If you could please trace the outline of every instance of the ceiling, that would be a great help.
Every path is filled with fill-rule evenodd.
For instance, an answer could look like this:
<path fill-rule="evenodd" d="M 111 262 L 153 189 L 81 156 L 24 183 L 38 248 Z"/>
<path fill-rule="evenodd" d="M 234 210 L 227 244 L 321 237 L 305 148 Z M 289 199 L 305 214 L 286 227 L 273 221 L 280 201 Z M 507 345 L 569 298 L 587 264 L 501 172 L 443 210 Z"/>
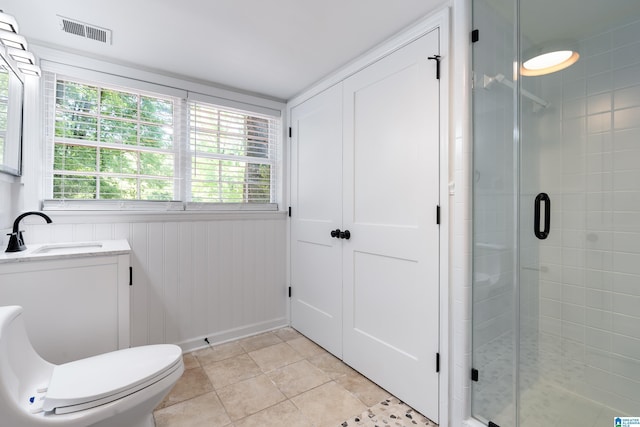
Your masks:
<path fill-rule="evenodd" d="M 21 33 L 30 43 L 53 47 L 189 79 L 237 89 L 281 100 L 286 100 L 443 4 L 443 0 L 140 0 L 111 0 L 102 2 L 82 0 L 4 0 L 1 6 L 4 12 L 17 17 Z M 63 32 L 60 27 L 57 15 L 112 30 L 112 44 L 108 45 Z"/>

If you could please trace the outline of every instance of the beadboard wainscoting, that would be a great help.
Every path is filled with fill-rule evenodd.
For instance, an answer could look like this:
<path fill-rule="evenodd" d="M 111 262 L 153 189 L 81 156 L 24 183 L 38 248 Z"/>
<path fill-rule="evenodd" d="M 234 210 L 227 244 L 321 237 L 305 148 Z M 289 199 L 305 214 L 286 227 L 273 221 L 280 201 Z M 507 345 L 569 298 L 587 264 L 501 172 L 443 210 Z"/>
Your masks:
<path fill-rule="evenodd" d="M 288 323 L 286 291 L 286 217 L 284 212 L 211 213 L 148 214 L 69 213 L 48 212 L 53 220 L 52 224 L 40 224 L 35 218 L 24 224 L 26 244 L 51 242 L 86 241 L 114 239 L 127 239 L 132 247 L 131 259 L 133 283 L 131 289 L 131 346 L 161 343 L 176 343 L 186 351 L 206 346 L 205 337 L 213 344 L 284 326 Z"/>

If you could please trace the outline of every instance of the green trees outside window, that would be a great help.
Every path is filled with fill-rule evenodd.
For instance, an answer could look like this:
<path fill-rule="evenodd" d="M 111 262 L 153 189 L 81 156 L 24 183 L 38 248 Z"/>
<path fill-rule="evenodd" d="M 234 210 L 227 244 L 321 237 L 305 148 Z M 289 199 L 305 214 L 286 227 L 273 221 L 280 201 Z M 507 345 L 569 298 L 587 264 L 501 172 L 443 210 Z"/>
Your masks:
<path fill-rule="evenodd" d="M 54 199 L 71 199 L 92 200 L 103 199 L 126 200 L 177 200 L 200 203 L 274 203 L 276 145 L 279 120 L 221 108 L 210 104 L 104 87 L 60 78 L 55 80 L 55 114 L 52 182 Z M 180 109 L 185 103 L 188 108 L 188 120 L 180 127 Z"/>
<path fill-rule="evenodd" d="M 62 199 L 170 200 L 174 200 L 174 183 L 176 150 L 173 139 L 174 130 L 173 119 L 174 101 L 63 80 L 56 80 L 55 134 L 53 164 L 54 173 L 52 197 Z"/>

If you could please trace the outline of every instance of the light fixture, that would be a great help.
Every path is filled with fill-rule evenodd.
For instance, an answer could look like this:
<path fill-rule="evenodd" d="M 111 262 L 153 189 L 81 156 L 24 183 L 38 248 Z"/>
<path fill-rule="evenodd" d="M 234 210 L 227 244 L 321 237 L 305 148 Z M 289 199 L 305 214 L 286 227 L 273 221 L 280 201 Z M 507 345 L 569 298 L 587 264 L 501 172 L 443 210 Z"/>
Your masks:
<path fill-rule="evenodd" d="M 572 65 L 578 61 L 580 55 L 575 47 L 573 42 L 559 42 L 554 44 L 532 49 L 525 53 L 524 60 L 520 68 L 521 75 L 526 76 L 539 76 L 548 74 L 562 70 Z"/>
<path fill-rule="evenodd" d="M 17 67 L 23 74 L 28 75 L 39 77 L 41 76 L 41 70 L 39 66 L 31 64 L 19 63 L 17 63 Z"/>
<path fill-rule="evenodd" d="M 15 18 L 11 15 L 4 13 L 0 9 L 0 29 L 6 31 L 17 33 L 19 32 L 17 22 Z"/>
<path fill-rule="evenodd" d="M 27 64 L 35 65 L 35 57 L 31 52 L 24 50 L 17 49 L 10 47 L 7 48 L 7 53 L 11 58 L 17 62 Z"/>
<path fill-rule="evenodd" d="M 28 48 L 27 42 L 25 38 L 18 34 L 8 31 L 4 30 L 0 30 L 0 40 L 6 47 L 10 47 L 23 50 L 27 50 Z"/>

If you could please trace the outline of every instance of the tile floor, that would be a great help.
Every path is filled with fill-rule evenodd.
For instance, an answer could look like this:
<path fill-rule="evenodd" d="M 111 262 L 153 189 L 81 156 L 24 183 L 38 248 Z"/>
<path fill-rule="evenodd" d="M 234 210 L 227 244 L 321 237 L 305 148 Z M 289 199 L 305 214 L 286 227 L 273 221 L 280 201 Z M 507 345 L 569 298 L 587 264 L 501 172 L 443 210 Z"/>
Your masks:
<path fill-rule="evenodd" d="M 185 372 L 172 391 L 156 409 L 154 415 L 157 426 L 268 427 L 272 426 L 303 427 L 339 427 L 343 421 L 361 414 L 369 408 L 390 397 L 388 393 L 291 328 L 285 328 L 274 331 L 197 351 L 184 355 Z"/>

